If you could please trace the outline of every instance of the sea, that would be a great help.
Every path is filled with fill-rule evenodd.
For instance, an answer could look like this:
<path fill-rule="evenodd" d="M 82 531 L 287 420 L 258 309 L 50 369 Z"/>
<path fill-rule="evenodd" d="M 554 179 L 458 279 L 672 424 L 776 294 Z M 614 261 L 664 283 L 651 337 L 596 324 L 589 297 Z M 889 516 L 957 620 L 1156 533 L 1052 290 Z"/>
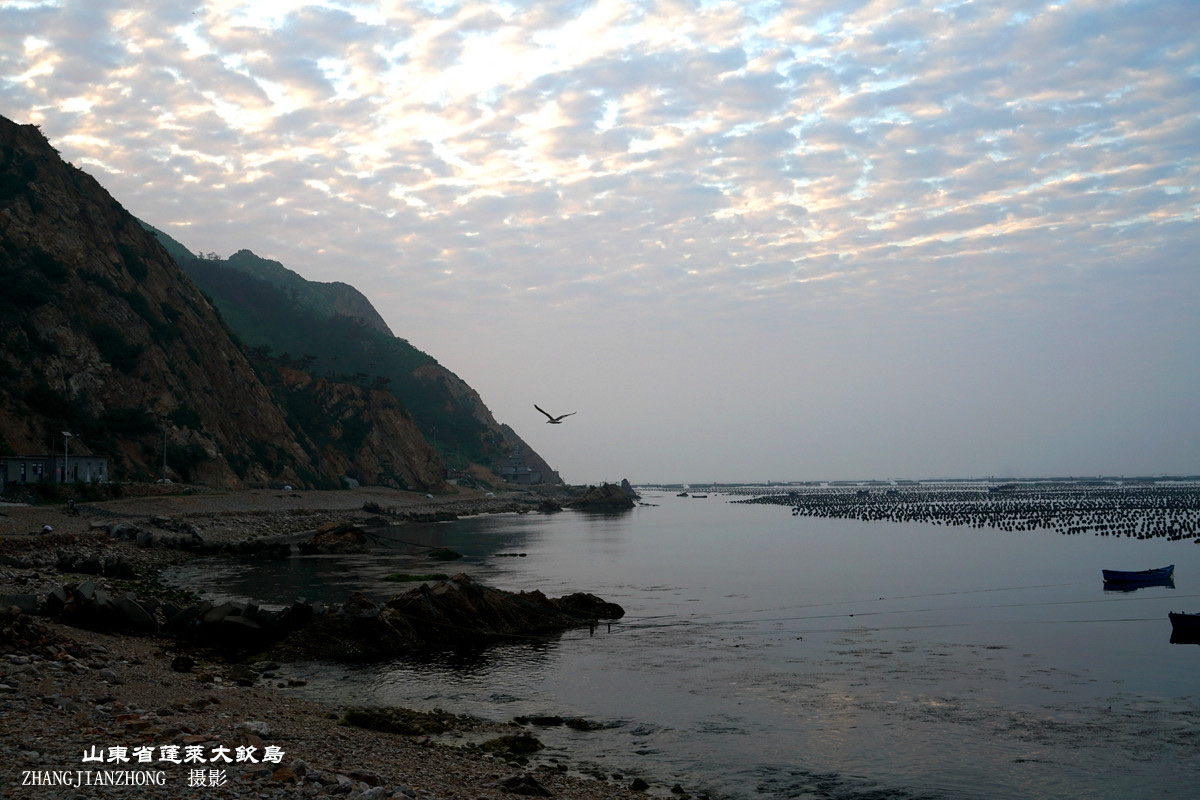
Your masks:
<path fill-rule="evenodd" d="M 541 590 L 550 597 L 587 591 L 626 609 L 622 620 L 535 641 L 516 640 L 467 651 L 441 652 L 366 666 L 283 664 L 281 675 L 306 682 L 286 691 L 339 704 L 438 709 L 506 722 L 518 717 L 584 718 L 592 731 L 547 724 L 530 729 L 546 747 L 535 759 L 625 784 L 640 776 L 653 794 L 750 800 L 764 798 L 904 799 L 1015 798 L 1193 798 L 1200 787 L 1200 645 L 1172 644 L 1168 611 L 1200 611 L 1200 547 L 1190 539 L 1134 538 L 903 522 L 794 516 L 785 505 L 745 504 L 745 492 L 679 497 L 674 489 L 644 489 L 637 508 L 617 515 L 578 512 L 505 514 L 380 529 L 370 555 L 299 556 L 279 561 L 204 562 L 176 568 L 172 581 L 205 591 L 209 599 L 250 598 L 268 605 L 292 600 L 339 601 L 355 590 L 381 600 L 410 587 L 383 580 L 396 571 L 462 572 L 502 590 Z M 1175 585 L 1106 592 L 1101 569 L 1145 569 L 1175 563 Z M 413 561 L 436 545 L 464 554 L 455 562 Z"/>

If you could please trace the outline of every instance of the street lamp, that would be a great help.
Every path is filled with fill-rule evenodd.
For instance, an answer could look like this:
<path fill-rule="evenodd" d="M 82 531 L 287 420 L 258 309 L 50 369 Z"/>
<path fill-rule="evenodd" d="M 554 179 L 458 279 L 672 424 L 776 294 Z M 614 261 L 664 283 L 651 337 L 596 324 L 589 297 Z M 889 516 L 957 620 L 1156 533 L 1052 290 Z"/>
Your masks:
<path fill-rule="evenodd" d="M 62 434 L 64 437 L 64 458 L 61 484 L 67 484 L 69 449 L 69 440 L 76 435 L 63 430 Z"/>

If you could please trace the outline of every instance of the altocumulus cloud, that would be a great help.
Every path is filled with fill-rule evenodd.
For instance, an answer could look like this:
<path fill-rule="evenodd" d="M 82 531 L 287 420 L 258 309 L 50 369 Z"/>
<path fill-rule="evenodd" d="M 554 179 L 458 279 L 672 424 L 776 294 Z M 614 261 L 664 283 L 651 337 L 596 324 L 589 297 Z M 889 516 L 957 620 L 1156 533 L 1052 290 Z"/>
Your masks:
<path fill-rule="evenodd" d="M 574 350 L 605 330 L 620 343 L 713 344 L 713 358 L 789 337 L 870 362 L 865 331 L 908 343 L 976 331 L 973 346 L 1030 336 L 1030 323 L 1068 307 L 1076 332 L 1159 325 L 1146 347 L 1190 331 L 1181 294 L 1195 290 L 1196 214 L 1200 204 L 1200 23 L 1191 2 L 599 2 L 579 3 L 394 2 L 280 2 L 134 3 L 101 0 L 0 1 L 0 94 L 6 116 L 39 124 L 65 157 L 94 174 L 133 212 L 199 250 L 227 253 L 246 246 L 317 279 L 347 279 L 375 299 L 398 332 L 425 346 L 479 387 L 504 419 L 524 412 L 528 400 L 482 360 L 498 356 L 467 329 L 484 324 L 520 343 L 549 327 Z M 735 460 L 739 467 L 820 472 L 824 462 L 846 471 L 990 470 L 997 467 L 955 452 L 942 470 L 932 458 L 871 459 L 871 446 L 847 436 L 846 461 L 791 462 L 764 442 Z M 832 414 L 846 395 L 779 384 L 766 364 L 743 379 L 784 395 L 794 411 Z M 870 396 L 882 387 L 849 381 L 833 357 L 811 365 L 813 375 Z M 688 362 L 667 386 L 694 396 L 696 371 L 720 362 Z M 1056 346 L 1083 347 L 1067 325 L 1037 329 Z M 1036 468 L 1085 470 L 1085 463 L 1031 458 Z M 919 391 L 902 411 L 923 420 L 928 398 Z M 933 369 L 920 377 L 952 391 L 952 375 Z M 1195 363 L 1195 340 L 1163 370 Z M 1022 366 L 1001 358 L 1013 383 L 1029 378 Z M 600 457 L 594 469 L 619 469 L 617 452 Z M 611 414 L 635 417 L 638 406 L 616 402 Z M 1083 429 L 1068 450 L 1089 457 Z M 1101 421 L 1113 422 L 1129 409 L 1122 400 Z M 681 463 L 642 454 L 664 472 Z M 699 403 L 691 425 L 719 410 Z M 895 453 L 930 449 L 906 438 Z M 966 428 L 978 417 L 949 414 Z M 994 409 L 980 394 L 963 401 Z"/>

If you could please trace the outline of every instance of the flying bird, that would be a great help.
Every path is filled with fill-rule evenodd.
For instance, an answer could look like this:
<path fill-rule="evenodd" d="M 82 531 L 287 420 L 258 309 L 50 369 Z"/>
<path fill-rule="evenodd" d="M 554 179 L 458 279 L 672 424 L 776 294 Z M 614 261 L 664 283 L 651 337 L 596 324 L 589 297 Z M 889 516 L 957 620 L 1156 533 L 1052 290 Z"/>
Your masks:
<path fill-rule="evenodd" d="M 578 412 L 572 412 L 558 416 L 557 417 L 550 414 L 535 404 L 534 405 L 535 408 L 547 417 L 547 424 L 560 424 L 565 417 L 573 415 Z"/>

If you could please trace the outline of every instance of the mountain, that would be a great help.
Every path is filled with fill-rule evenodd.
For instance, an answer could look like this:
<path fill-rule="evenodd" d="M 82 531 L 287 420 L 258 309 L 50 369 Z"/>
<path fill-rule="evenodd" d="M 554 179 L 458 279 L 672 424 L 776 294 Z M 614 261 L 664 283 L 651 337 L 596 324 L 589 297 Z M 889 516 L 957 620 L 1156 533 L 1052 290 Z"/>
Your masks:
<path fill-rule="evenodd" d="M 363 481 L 429 490 L 444 489 L 442 461 L 396 398 L 379 387 L 341 382 L 251 362 L 250 355 L 203 293 L 158 241 L 90 176 L 63 161 L 37 128 L 0 117 L 0 336 L 0 454 L 38 455 L 62 447 L 64 430 L 73 433 L 72 452 L 109 454 L 114 479 L 153 479 L 161 475 L 163 452 L 172 477 L 224 487 L 280 482 L 304 486 L 335 486 L 345 474 Z M 355 321 L 367 318 L 355 291 L 341 287 L 317 292 L 312 302 L 355 311 Z"/>
<path fill-rule="evenodd" d="M 280 264 L 243 249 L 226 259 L 194 254 L 159 230 L 155 232 L 160 242 L 211 300 L 226 322 L 266 371 L 273 363 L 277 368 L 297 369 L 334 381 L 389 391 L 433 443 L 445 462 L 456 469 L 483 475 L 500 462 L 515 464 L 542 475 L 545 482 L 560 482 L 550 466 L 507 425 L 499 424 L 476 391 L 430 356 L 391 332 L 369 300 L 348 284 L 311 282 Z"/>
<path fill-rule="evenodd" d="M 278 288 L 288 297 L 291 303 L 304 307 L 326 317 L 340 315 L 357 319 L 382 335 L 392 337 L 392 331 L 367 298 L 352 286 L 341 282 L 310 282 L 276 261 L 261 258 L 248 250 L 240 250 L 221 263 L 226 266 Z M 153 233 L 177 262 L 190 272 L 189 265 L 197 261 L 219 262 L 215 254 L 206 255 L 195 254 L 165 233 L 144 222 L 144 226 Z"/>

